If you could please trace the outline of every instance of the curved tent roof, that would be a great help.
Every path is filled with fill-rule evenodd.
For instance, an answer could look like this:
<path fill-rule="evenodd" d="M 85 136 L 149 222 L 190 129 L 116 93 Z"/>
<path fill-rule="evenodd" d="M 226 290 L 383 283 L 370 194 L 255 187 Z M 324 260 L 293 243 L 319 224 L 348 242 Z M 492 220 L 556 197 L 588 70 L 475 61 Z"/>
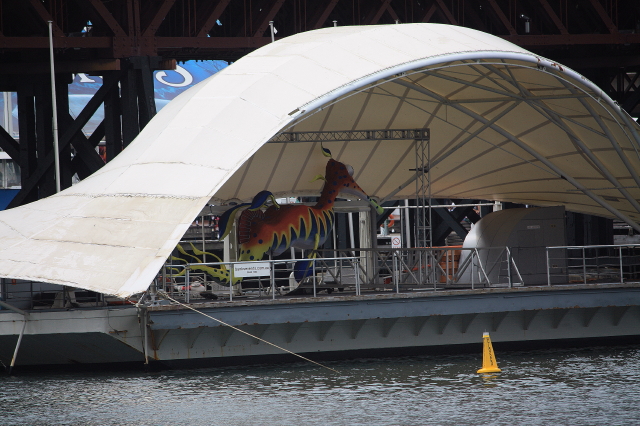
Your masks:
<path fill-rule="evenodd" d="M 430 128 L 430 142 L 426 151 L 432 197 L 488 199 L 546 206 L 564 204 L 568 210 L 619 218 L 639 230 L 640 168 L 638 126 L 594 84 L 572 71 L 496 37 L 467 28 L 435 24 L 327 28 L 291 36 L 257 50 L 171 101 L 145 128 L 127 149 L 89 178 L 55 196 L 0 213 L 0 276 L 45 281 L 125 296 L 144 290 L 201 209 L 210 201 L 248 200 L 265 188 L 276 194 L 318 194 L 322 183 L 310 179 L 324 171 L 325 160 L 316 142 L 268 142 L 280 132 L 410 129 Z M 415 197 L 416 157 L 414 139 L 372 140 L 344 140 L 324 143 L 336 159 L 354 166 L 356 181 L 372 196 L 384 199 Z"/>

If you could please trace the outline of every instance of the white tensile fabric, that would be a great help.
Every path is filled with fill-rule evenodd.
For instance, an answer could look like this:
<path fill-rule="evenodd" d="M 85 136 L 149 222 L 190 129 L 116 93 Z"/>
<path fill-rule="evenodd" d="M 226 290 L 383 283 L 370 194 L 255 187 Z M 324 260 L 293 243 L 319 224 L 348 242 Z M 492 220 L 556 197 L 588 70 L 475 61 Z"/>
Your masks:
<path fill-rule="evenodd" d="M 322 182 L 309 183 L 327 164 L 317 143 L 266 143 L 280 131 L 313 131 L 430 128 L 431 142 L 427 152 L 433 198 L 489 199 L 537 205 L 565 205 L 568 210 L 619 218 L 638 228 L 640 188 L 637 125 L 594 85 L 572 71 L 492 35 L 461 27 L 435 24 L 327 28 L 287 37 L 252 53 L 171 101 L 145 128 L 125 151 L 89 178 L 55 196 L 0 213 L 0 276 L 57 283 L 124 297 L 145 290 L 195 217 L 210 200 L 220 203 L 231 199 L 248 200 L 265 188 L 279 195 L 317 194 Z M 357 182 L 371 195 L 383 199 L 415 197 L 416 154 L 413 140 L 389 141 L 335 141 L 324 144 L 337 160 L 353 165 Z"/>

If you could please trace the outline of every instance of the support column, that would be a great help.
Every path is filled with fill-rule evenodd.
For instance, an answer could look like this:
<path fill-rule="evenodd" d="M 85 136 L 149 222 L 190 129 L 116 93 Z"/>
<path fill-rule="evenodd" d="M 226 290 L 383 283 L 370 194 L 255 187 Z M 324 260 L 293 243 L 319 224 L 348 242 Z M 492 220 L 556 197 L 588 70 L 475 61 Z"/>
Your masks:
<path fill-rule="evenodd" d="M 138 69 L 136 70 L 137 78 L 137 89 L 139 112 L 139 124 L 140 130 L 145 127 L 148 122 L 156 115 L 156 108 L 154 92 L 153 72 L 151 68 L 149 57 L 139 57 L 136 65 Z"/>
<path fill-rule="evenodd" d="M 113 159 L 138 135 L 140 131 L 156 114 L 152 71 L 163 65 L 159 57 L 132 57 L 128 62 L 123 60 L 124 71 L 105 71 L 102 86 L 76 118 L 70 115 L 68 86 L 72 81 L 71 74 L 60 73 L 56 75 L 56 98 L 60 135 L 60 153 L 61 189 L 70 188 L 74 174 L 83 179 L 105 165 L 96 148 L 104 136 L 106 141 L 107 161 Z M 20 164 L 22 189 L 10 204 L 9 208 L 25 204 L 55 193 L 53 150 L 51 84 L 49 77 L 39 75 L 25 80 L 17 80 L 15 84 L 18 97 L 20 143 L 15 145 L 15 153 L 11 156 Z M 81 130 L 99 108 L 104 103 L 105 119 L 88 139 Z M 13 141 L 4 136 L 2 146 L 10 148 Z M 72 161 L 72 149 L 75 154 Z"/>
<path fill-rule="evenodd" d="M 121 119 L 120 96 L 120 89 L 117 84 L 113 84 L 113 87 L 107 94 L 104 101 L 104 113 L 106 156 L 106 161 L 109 162 L 119 154 L 122 150 L 122 134 Z M 103 76 L 104 85 L 118 79 L 119 73 L 113 72 L 108 72 Z"/>
<path fill-rule="evenodd" d="M 71 74 L 61 74 L 56 77 L 56 100 L 59 122 L 60 134 L 63 134 L 67 126 L 63 127 L 64 120 L 59 117 L 70 117 L 69 94 L 69 85 L 73 80 Z M 60 146 L 59 161 L 60 159 L 60 176 L 61 180 L 60 185 L 61 190 L 68 188 L 72 185 L 72 178 L 75 173 L 72 169 L 71 143 L 65 146 Z"/>
<path fill-rule="evenodd" d="M 134 69 L 130 68 L 124 74 L 120 81 L 121 89 L 121 101 L 122 123 L 122 136 L 123 148 L 126 148 L 138 134 L 140 130 L 138 118 L 138 103 L 136 85 L 136 73 Z"/>
<path fill-rule="evenodd" d="M 347 220 L 348 215 L 343 213 L 344 214 L 336 214 L 335 217 L 334 231 L 337 236 L 337 243 L 335 249 L 339 250 L 343 250 L 351 247 L 348 241 L 348 234 L 349 236 Z"/>
<path fill-rule="evenodd" d="M 37 154 L 38 168 L 47 167 L 43 163 L 47 155 L 52 151 L 53 145 L 53 130 L 52 119 L 53 111 L 51 95 L 51 85 L 48 79 L 41 79 L 34 88 L 35 104 L 36 150 Z M 38 198 L 42 198 L 54 194 L 56 191 L 54 168 L 47 168 L 44 179 L 38 190 Z"/>
<path fill-rule="evenodd" d="M 23 190 L 29 189 L 28 181 L 29 177 L 35 173 L 37 167 L 36 146 L 35 117 L 35 101 L 33 85 L 29 84 L 23 84 L 18 87 L 17 95 L 18 99 L 18 112 L 20 152 L 18 161 L 21 171 L 21 182 Z M 33 188 L 24 197 L 23 203 L 28 203 L 38 199 L 37 191 Z"/>
<path fill-rule="evenodd" d="M 237 231 L 236 224 L 234 223 L 231 230 L 227 236 L 223 241 L 223 262 L 234 262 L 238 260 L 237 255 L 238 250 L 237 235 Z M 242 290 L 241 282 L 233 286 L 233 293 L 237 295 L 241 294 Z M 233 265 L 228 265 L 229 269 L 233 271 Z M 229 286 L 233 285 L 230 281 Z"/>
<path fill-rule="evenodd" d="M 431 180 L 430 161 L 430 141 L 425 139 L 416 139 L 415 143 L 416 161 L 416 180 L 416 202 L 417 204 L 415 216 L 416 220 L 415 236 L 414 238 L 416 247 L 432 247 L 431 190 L 430 184 Z"/>
<path fill-rule="evenodd" d="M 374 219 L 372 222 L 371 210 L 359 212 L 359 232 L 360 242 L 359 247 L 365 249 L 372 249 L 374 246 L 372 235 L 372 223 L 376 224 Z M 375 260 L 374 253 L 371 251 L 361 252 L 360 259 L 361 265 L 365 273 L 363 279 L 364 283 L 370 283 L 374 276 L 374 270 Z"/>

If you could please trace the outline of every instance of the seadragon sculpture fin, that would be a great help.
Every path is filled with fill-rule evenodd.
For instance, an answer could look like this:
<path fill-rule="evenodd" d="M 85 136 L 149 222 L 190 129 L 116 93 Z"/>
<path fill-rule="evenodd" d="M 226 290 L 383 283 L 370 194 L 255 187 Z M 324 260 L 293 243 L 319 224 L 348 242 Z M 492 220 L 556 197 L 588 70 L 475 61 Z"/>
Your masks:
<path fill-rule="evenodd" d="M 230 233 L 234 223 L 236 214 L 240 211 L 245 209 L 251 206 L 251 203 L 242 203 L 231 208 L 224 212 L 220 218 L 218 223 L 219 227 L 219 239 L 222 240 Z"/>
<path fill-rule="evenodd" d="M 255 195 L 251 203 L 244 203 L 237 205 L 226 211 L 223 214 L 220 218 L 219 222 L 220 240 L 224 239 L 230 232 L 236 216 L 241 210 L 257 211 L 266 206 L 270 199 L 276 208 L 280 208 L 280 206 L 277 202 L 274 195 L 270 191 L 264 190 Z"/>

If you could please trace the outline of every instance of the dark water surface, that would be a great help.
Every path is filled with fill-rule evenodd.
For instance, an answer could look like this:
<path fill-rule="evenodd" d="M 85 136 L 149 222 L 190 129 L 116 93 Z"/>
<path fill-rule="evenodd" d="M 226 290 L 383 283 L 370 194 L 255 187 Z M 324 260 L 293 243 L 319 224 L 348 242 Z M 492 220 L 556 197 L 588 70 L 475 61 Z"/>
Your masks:
<path fill-rule="evenodd" d="M 153 373 L 131 372 L 109 373 L 32 373 L 13 376 L 0 375 L 0 425 L 304 425 L 640 425 L 640 346 L 504 353 L 497 356 L 502 373 L 488 379 L 475 373 L 481 365 L 481 355 L 412 357 L 333 362 L 327 364 L 341 373 L 337 374 L 306 364 L 255 366 L 243 368 L 205 369 Z"/>

